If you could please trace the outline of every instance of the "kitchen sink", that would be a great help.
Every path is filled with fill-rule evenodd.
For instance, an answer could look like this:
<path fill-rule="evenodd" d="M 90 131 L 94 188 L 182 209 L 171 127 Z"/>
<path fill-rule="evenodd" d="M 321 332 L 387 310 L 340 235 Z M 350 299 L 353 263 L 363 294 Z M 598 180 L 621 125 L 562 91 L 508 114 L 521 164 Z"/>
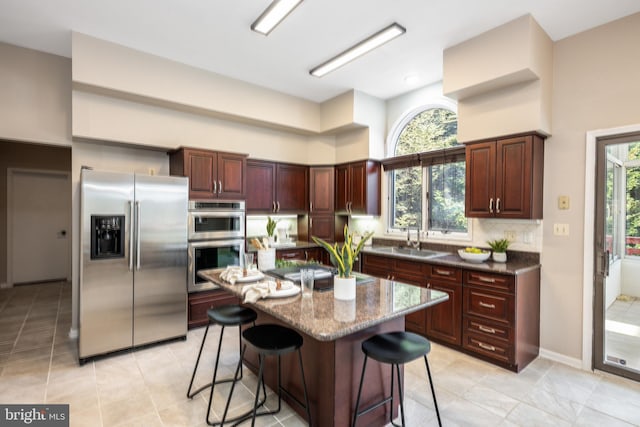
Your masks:
<path fill-rule="evenodd" d="M 383 254 L 403 255 L 420 258 L 434 258 L 450 254 L 446 252 L 436 251 L 425 249 L 419 249 L 403 247 L 397 247 L 381 246 L 379 247 L 374 247 L 370 248 L 371 251 Z"/>

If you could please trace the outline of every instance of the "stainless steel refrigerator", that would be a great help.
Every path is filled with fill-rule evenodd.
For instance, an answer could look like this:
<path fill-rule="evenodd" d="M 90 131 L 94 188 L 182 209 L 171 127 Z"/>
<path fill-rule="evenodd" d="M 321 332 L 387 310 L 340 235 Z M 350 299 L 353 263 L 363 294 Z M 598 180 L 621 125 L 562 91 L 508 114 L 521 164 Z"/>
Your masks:
<path fill-rule="evenodd" d="M 81 222 L 79 356 L 81 363 L 89 357 L 187 335 L 187 234 L 188 178 L 106 172 L 84 169 L 81 178 Z"/>

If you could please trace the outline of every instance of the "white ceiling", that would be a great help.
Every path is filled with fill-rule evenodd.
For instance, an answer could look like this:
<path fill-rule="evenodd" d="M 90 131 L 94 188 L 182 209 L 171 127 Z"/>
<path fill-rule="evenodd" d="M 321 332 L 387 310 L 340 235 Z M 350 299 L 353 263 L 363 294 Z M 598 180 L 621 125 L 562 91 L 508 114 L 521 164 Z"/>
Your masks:
<path fill-rule="evenodd" d="M 269 4 L 269 0 L 0 0 L 0 41 L 69 57 L 71 53 L 71 31 L 79 32 L 231 77 L 315 101 L 323 101 L 353 88 L 384 100 L 442 79 L 442 53 L 444 49 L 525 14 L 530 13 L 553 39 L 558 40 L 593 27 L 640 11 L 640 0 L 456 0 L 436 1 L 414 0 L 304 0 L 268 37 L 250 31 L 250 25 Z M 394 21 L 408 29 L 406 34 L 322 78 L 309 76 L 310 69 Z M 409 75 L 418 76 L 418 82 L 408 85 L 404 80 Z"/>

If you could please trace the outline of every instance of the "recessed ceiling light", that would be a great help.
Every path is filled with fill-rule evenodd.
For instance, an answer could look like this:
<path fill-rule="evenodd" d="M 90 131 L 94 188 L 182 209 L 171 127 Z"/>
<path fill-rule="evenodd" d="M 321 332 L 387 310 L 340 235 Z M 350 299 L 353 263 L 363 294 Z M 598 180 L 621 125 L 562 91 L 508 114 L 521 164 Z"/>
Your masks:
<path fill-rule="evenodd" d="M 289 14 L 303 1 L 301 0 L 274 0 L 269 6 L 256 20 L 251 26 L 251 29 L 256 32 L 267 35 Z"/>
<path fill-rule="evenodd" d="M 389 26 L 367 38 L 320 65 L 310 70 L 310 74 L 317 77 L 321 77 L 338 68 L 374 49 L 399 36 L 405 33 L 407 29 L 396 23 L 394 23 Z"/>

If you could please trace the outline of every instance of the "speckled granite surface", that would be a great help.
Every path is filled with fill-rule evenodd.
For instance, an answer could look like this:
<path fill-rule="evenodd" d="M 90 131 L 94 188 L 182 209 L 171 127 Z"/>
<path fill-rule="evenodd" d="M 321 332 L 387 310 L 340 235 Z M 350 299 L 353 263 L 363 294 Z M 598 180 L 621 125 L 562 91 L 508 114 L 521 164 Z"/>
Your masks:
<path fill-rule="evenodd" d="M 332 291 L 322 292 L 314 291 L 312 297 L 303 297 L 299 294 L 292 297 L 276 299 L 262 299 L 255 303 L 255 307 L 263 311 L 320 341 L 331 341 L 384 322 L 442 302 L 448 299 L 447 293 L 383 279 L 377 279 L 372 282 L 356 286 L 356 299 L 352 301 L 343 301 L 334 299 Z M 232 285 L 220 279 L 221 270 L 205 270 L 198 272 L 202 277 L 217 284 L 222 288 L 238 296 L 241 295 L 242 284 Z"/>
<path fill-rule="evenodd" d="M 459 257 L 456 252 L 443 256 L 426 259 L 410 255 L 381 253 L 377 251 L 375 246 L 373 247 L 366 247 L 361 251 L 367 254 L 407 259 L 414 261 L 438 265 L 446 265 L 479 271 L 516 275 L 541 267 L 537 259 L 533 259 L 522 257 L 516 257 L 508 258 L 508 262 L 504 263 L 493 262 L 489 259 L 488 261 L 477 263 L 468 262 Z"/>

